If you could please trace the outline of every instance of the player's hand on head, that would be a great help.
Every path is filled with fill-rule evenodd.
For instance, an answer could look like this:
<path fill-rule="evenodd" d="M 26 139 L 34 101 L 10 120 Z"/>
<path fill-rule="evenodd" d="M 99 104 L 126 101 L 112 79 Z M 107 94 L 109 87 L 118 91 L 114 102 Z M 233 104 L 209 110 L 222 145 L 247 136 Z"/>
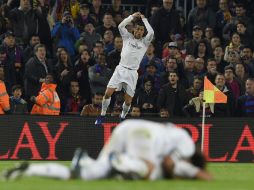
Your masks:
<path fill-rule="evenodd" d="M 141 13 L 140 12 L 136 12 L 132 14 L 133 17 L 138 18 L 140 17 Z"/>
<path fill-rule="evenodd" d="M 140 14 L 140 18 L 142 19 L 146 17 L 142 14 Z"/>

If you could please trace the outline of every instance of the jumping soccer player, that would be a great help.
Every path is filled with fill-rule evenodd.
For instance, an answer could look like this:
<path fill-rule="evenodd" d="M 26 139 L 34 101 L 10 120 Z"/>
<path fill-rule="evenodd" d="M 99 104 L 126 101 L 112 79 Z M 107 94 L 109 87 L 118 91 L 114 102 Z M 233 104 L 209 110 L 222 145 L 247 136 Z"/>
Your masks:
<path fill-rule="evenodd" d="M 123 40 L 123 46 L 121 54 L 121 59 L 119 64 L 116 68 L 108 84 L 102 103 L 102 108 L 101 115 L 97 119 L 95 123 L 97 125 L 101 125 L 104 121 L 107 110 L 110 103 L 112 94 L 117 91 L 124 89 L 125 93 L 124 98 L 124 102 L 122 108 L 122 112 L 120 116 L 121 120 L 124 120 L 131 106 L 132 99 L 135 93 L 136 86 L 138 78 L 138 74 L 137 71 L 139 67 L 140 63 L 152 40 L 153 40 L 154 32 L 152 28 L 145 17 L 140 12 L 136 12 L 125 19 L 120 23 L 118 27 Z M 129 33 L 127 29 L 124 27 L 132 21 L 136 21 L 135 22 L 133 30 L 133 34 Z M 148 32 L 144 38 L 145 31 L 145 27 Z"/>

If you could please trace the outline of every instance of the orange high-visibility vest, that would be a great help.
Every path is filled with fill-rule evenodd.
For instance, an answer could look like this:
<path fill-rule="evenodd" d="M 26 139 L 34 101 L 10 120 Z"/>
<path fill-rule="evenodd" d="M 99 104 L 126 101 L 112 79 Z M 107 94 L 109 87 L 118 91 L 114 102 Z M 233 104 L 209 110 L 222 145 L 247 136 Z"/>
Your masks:
<path fill-rule="evenodd" d="M 42 86 L 41 90 L 35 100 L 36 100 L 36 102 L 33 107 L 31 113 L 31 114 L 46 115 L 59 115 L 60 113 L 60 100 L 58 95 L 55 89 L 56 89 L 56 84 L 49 84 L 43 83 Z"/>
<path fill-rule="evenodd" d="M 6 111 L 10 110 L 9 97 L 8 92 L 7 94 L 5 83 L 2 81 L 0 81 L 0 114 L 5 114 L 5 110 Z"/>

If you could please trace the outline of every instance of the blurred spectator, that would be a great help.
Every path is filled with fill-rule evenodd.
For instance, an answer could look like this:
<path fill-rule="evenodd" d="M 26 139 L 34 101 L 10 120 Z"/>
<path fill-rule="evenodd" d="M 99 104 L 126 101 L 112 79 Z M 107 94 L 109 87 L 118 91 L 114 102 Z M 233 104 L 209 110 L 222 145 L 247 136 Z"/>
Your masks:
<path fill-rule="evenodd" d="M 133 117 L 140 117 L 141 115 L 141 110 L 139 106 L 140 105 L 133 105 L 130 111 L 130 116 Z"/>
<path fill-rule="evenodd" d="M 234 65 L 241 61 L 240 59 L 240 55 L 237 51 L 231 50 L 230 50 L 226 52 L 224 56 L 225 62 L 226 60 L 228 64 L 234 67 L 236 66 Z"/>
<path fill-rule="evenodd" d="M 241 57 L 241 59 L 247 68 L 246 67 L 248 74 L 252 77 L 254 77 L 254 64 L 253 51 L 251 47 L 247 46 L 243 46 L 241 49 L 240 55 Z"/>
<path fill-rule="evenodd" d="M 194 51 L 194 57 L 197 58 L 202 58 L 206 61 L 205 62 L 209 59 L 207 58 L 211 58 L 211 49 L 208 43 L 206 43 L 208 42 L 204 40 L 200 40 L 197 44 L 197 45 Z"/>
<path fill-rule="evenodd" d="M 229 43 L 227 47 L 226 45 L 225 52 L 224 60 L 225 60 L 229 62 L 228 59 L 229 50 L 230 51 L 234 51 L 238 53 L 240 53 L 241 41 L 240 35 L 239 34 L 235 32 L 235 33 L 232 34 L 230 43 Z"/>
<path fill-rule="evenodd" d="M 212 9 L 207 6 L 207 0 L 196 0 L 196 2 L 197 6 L 192 9 L 189 13 L 188 15 L 187 28 L 187 32 L 189 37 L 191 37 L 191 33 L 192 29 L 195 25 L 199 25 L 203 31 L 206 27 L 208 27 L 215 28 L 216 22 L 216 18 L 215 14 Z"/>
<path fill-rule="evenodd" d="M 206 71 L 205 70 L 205 62 L 203 58 L 197 58 L 195 61 L 194 67 L 194 71 L 195 75 L 200 76 L 204 76 Z"/>
<path fill-rule="evenodd" d="M 101 105 L 103 97 L 103 94 L 99 93 L 95 93 L 92 98 L 92 104 L 89 104 L 84 106 L 80 115 L 83 116 L 99 116 L 101 111 Z"/>
<path fill-rule="evenodd" d="M 146 66 L 145 69 L 146 69 L 144 74 L 140 75 L 138 81 L 138 85 L 136 86 L 143 86 L 145 81 L 147 78 L 151 78 L 153 81 L 153 87 L 157 90 L 159 90 L 161 85 L 160 75 L 157 72 L 157 70 L 158 68 L 156 63 L 155 60 L 151 60 Z"/>
<path fill-rule="evenodd" d="M 47 74 L 53 71 L 52 67 L 46 59 L 46 47 L 42 44 L 37 44 L 34 48 L 35 56 L 33 57 L 27 62 L 25 67 L 24 82 L 25 96 L 28 102 L 28 110 L 29 112 L 32 106 L 31 102 L 29 101 L 31 96 L 36 96 L 40 90 L 41 85 L 44 81 L 45 83 L 45 78 Z"/>
<path fill-rule="evenodd" d="M 168 58 L 166 58 L 165 61 L 165 72 L 162 72 L 161 75 L 161 86 L 167 83 L 168 83 L 168 74 L 171 72 L 177 71 L 178 67 L 176 58 L 170 57 Z"/>
<path fill-rule="evenodd" d="M 222 32 L 225 25 L 230 22 L 232 17 L 231 13 L 229 9 L 229 5 L 228 0 L 219 0 L 219 9 L 216 13 L 216 31 L 215 29 L 216 35 L 218 35 L 221 39 L 222 35 Z"/>
<path fill-rule="evenodd" d="M 99 25 L 103 24 L 102 19 L 105 12 L 106 11 L 102 8 L 101 4 L 102 6 L 102 4 L 101 0 L 91 0 L 92 4 L 92 6 L 90 8 L 90 12 L 91 16 L 95 21 L 95 26 L 99 26 Z"/>
<path fill-rule="evenodd" d="M 192 30 L 192 39 L 191 39 L 185 43 L 186 54 L 189 54 L 194 55 L 194 52 L 198 44 L 202 38 L 203 32 L 200 26 L 196 25 L 195 25 Z"/>
<path fill-rule="evenodd" d="M 162 118 L 169 118 L 170 114 L 169 116 L 169 110 L 168 112 L 167 108 L 161 108 L 159 113 L 159 117 Z"/>
<path fill-rule="evenodd" d="M 149 43 L 151 44 L 149 45 L 147 50 L 140 64 L 139 73 L 140 74 L 144 74 L 146 71 L 146 65 L 149 64 L 150 61 L 153 61 L 154 65 L 155 64 L 157 68 L 157 73 L 159 74 L 165 70 L 165 68 L 160 58 L 158 58 L 155 54 L 155 48 L 153 43 Z"/>
<path fill-rule="evenodd" d="M 144 113 L 154 113 L 157 111 L 156 106 L 156 102 L 158 94 L 158 92 L 154 87 L 154 82 L 153 78 L 149 77 L 145 77 L 147 78 L 144 78 L 143 85 L 139 88 L 135 94 L 133 102 L 138 105 L 141 109 L 141 112 Z"/>
<path fill-rule="evenodd" d="M 77 43 L 85 42 L 87 44 L 89 52 L 90 51 L 92 51 L 93 47 L 94 44 L 98 41 L 102 40 L 101 34 L 100 36 L 99 34 L 95 32 L 95 29 L 92 23 L 87 23 L 89 24 L 86 24 L 84 28 L 84 32 L 82 33 L 81 33 L 79 41 Z"/>
<path fill-rule="evenodd" d="M 223 29 L 223 36 L 224 40 L 229 41 L 232 35 L 236 30 L 236 26 L 239 21 L 239 20 L 243 20 L 246 24 L 248 27 L 250 33 L 254 32 L 253 31 L 253 25 L 251 19 L 246 14 L 246 10 L 243 4 L 238 3 L 238 4 L 235 5 L 235 16 L 233 17 L 232 18 L 229 23 L 226 24 Z"/>
<path fill-rule="evenodd" d="M 225 65 L 226 67 L 229 63 L 225 61 L 224 60 L 224 54 L 223 50 L 221 46 L 216 46 L 218 47 L 215 47 L 213 52 L 214 58 L 217 64 L 217 68 L 218 72 L 223 73 L 224 71 Z"/>
<path fill-rule="evenodd" d="M 94 45 L 92 53 L 92 59 L 97 59 L 100 54 L 104 54 L 104 43 L 101 41 L 97 41 Z"/>
<path fill-rule="evenodd" d="M 30 58 L 34 56 L 34 49 L 35 45 L 40 44 L 40 37 L 38 35 L 34 34 L 32 35 L 31 36 L 29 42 L 29 43 L 24 50 L 23 55 L 24 53 L 24 63 L 26 63 Z"/>
<path fill-rule="evenodd" d="M 56 86 L 58 86 L 54 83 L 54 79 L 53 75 L 48 73 L 46 76 L 45 81 L 42 85 L 41 89 L 38 96 L 33 96 L 29 99 L 34 103 L 34 105 L 31 111 L 31 114 L 42 115 L 59 115 L 60 113 L 60 100 L 56 91 Z"/>
<path fill-rule="evenodd" d="M 215 79 L 218 72 L 217 69 L 217 64 L 215 59 L 211 58 L 212 59 L 208 59 L 207 64 L 207 68 L 206 66 L 207 70 L 206 75 L 209 80 L 214 84 L 215 84 Z"/>
<path fill-rule="evenodd" d="M 245 117 L 253 117 L 254 115 L 254 83 L 254 79 L 252 78 L 248 78 L 245 85 L 246 90 L 245 95 L 240 96 L 237 101 L 236 115 L 238 116 Z"/>
<path fill-rule="evenodd" d="M 75 27 L 73 19 L 70 13 L 71 12 L 65 11 L 63 15 L 62 21 L 55 24 L 51 33 L 52 37 L 54 40 L 54 44 L 58 47 L 60 46 L 66 48 L 66 49 L 69 53 L 72 59 L 76 58 L 75 57 L 75 45 L 74 47 L 75 42 L 79 39 L 80 35 L 78 29 Z"/>
<path fill-rule="evenodd" d="M 47 20 L 47 12 L 46 8 L 43 3 L 43 1 L 41 1 L 40 5 L 36 9 L 32 9 L 31 6 L 30 0 L 20 0 L 20 4 L 19 8 L 15 8 L 11 10 L 10 5 L 13 0 L 9 0 L 7 3 L 6 12 L 7 10 L 7 16 L 9 19 L 13 28 L 15 36 L 17 37 L 17 43 L 20 44 L 28 44 L 29 39 L 31 35 L 36 34 L 40 36 L 42 43 L 49 44 L 48 42 L 51 42 L 50 35 L 50 29 Z"/>
<path fill-rule="evenodd" d="M 203 96 L 203 91 L 201 92 L 199 92 L 198 96 L 191 98 L 188 104 L 183 107 L 183 111 L 185 115 L 185 116 L 190 117 L 202 117 L 203 115 L 203 101 L 204 103 Z M 213 115 L 214 111 L 214 103 L 206 103 L 205 106 L 205 116 L 207 117 L 211 117 Z"/>
<path fill-rule="evenodd" d="M 101 34 L 99 35 L 103 36 L 106 30 L 111 30 L 115 36 L 116 35 L 118 34 L 118 30 L 117 30 L 116 26 L 114 26 L 112 14 L 110 13 L 105 13 L 103 17 L 103 25 L 100 25 L 95 29 L 96 33 Z"/>
<path fill-rule="evenodd" d="M 247 30 L 248 27 L 244 21 L 239 21 L 236 26 L 237 28 L 237 33 L 238 33 L 240 37 L 241 43 L 244 46 L 251 46 L 249 47 L 253 48 L 253 38 L 251 34 L 249 32 L 251 31 Z"/>
<path fill-rule="evenodd" d="M 224 74 L 226 82 L 226 85 L 228 89 L 232 92 L 234 100 L 237 100 L 239 96 L 243 94 L 243 92 L 241 92 L 241 88 L 240 84 L 235 77 L 234 70 L 235 69 L 231 66 L 226 66 L 224 69 Z"/>
<path fill-rule="evenodd" d="M 106 89 L 106 87 L 111 76 L 111 71 L 110 69 L 106 67 L 106 61 L 105 56 L 104 54 L 100 54 L 98 57 L 97 63 L 93 66 L 89 67 L 88 74 L 89 72 L 89 80 L 91 88 L 91 91 L 94 95 L 96 92 L 103 93 Z"/>
<path fill-rule="evenodd" d="M 172 42 L 168 43 L 168 46 L 164 48 L 162 54 L 162 58 L 169 57 L 173 57 L 177 59 L 181 58 L 181 54 L 179 50 L 178 46 L 176 42 Z"/>
<path fill-rule="evenodd" d="M 4 81 L 4 69 L 1 65 L 0 67 L 0 95 L 1 93 L 0 100 L 0 115 L 5 114 L 10 112 L 10 107 L 9 96 L 6 90 L 5 84 Z"/>
<path fill-rule="evenodd" d="M 112 51 L 114 48 L 114 35 L 112 31 L 110 30 L 106 30 L 104 34 L 103 34 L 104 50 L 105 54 L 108 55 L 108 53 Z"/>
<path fill-rule="evenodd" d="M 202 78 L 199 76 L 195 76 L 193 82 L 192 86 L 186 90 L 187 96 L 188 101 L 198 96 L 203 87 L 203 78 Z"/>
<path fill-rule="evenodd" d="M 206 27 L 205 30 L 205 39 L 210 43 L 212 38 L 214 37 L 214 32 L 213 28 L 209 27 Z"/>
<path fill-rule="evenodd" d="M 64 112 L 70 114 L 76 114 L 80 113 L 83 107 L 85 102 L 81 96 L 79 91 L 80 89 L 78 81 L 74 80 L 71 80 L 69 84 L 69 93 L 66 97 L 64 108 Z"/>
<path fill-rule="evenodd" d="M 95 23 L 95 22 L 93 18 L 91 17 L 90 12 L 89 5 L 87 4 L 81 4 L 80 7 L 80 11 L 75 20 L 75 23 L 77 27 L 78 28 L 80 33 L 83 32 L 84 29 L 87 24 L 92 24 L 94 27 Z"/>
<path fill-rule="evenodd" d="M 213 39 L 210 40 L 211 47 L 213 51 L 216 47 L 223 45 L 221 43 L 221 42 L 220 38 L 215 36 L 211 38 Z"/>
<path fill-rule="evenodd" d="M 11 92 L 11 87 L 16 84 L 23 84 L 23 74 L 24 70 L 23 59 L 23 54 L 22 50 L 18 45 L 17 47 L 15 36 L 13 32 L 11 31 L 7 31 L 4 35 L 4 39 L 2 47 L 6 54 L 5 76 L 7 91 L 10 92 Z"/>
<path fill-rule="evenodd" d="M 186 89 L 187 88 L 188 88 L 193 84 L 195 72 L 194 73 L 195 59 L 192 55 L 187 55 L 184 62 L 184 67 L 183 72 L 181 77 L 182 83 Z"/>
<path fill-rule="evenodd" d="M 27 103 L 22 97 L 21 99 L 22 93 L 22 86 L 18 85 L 14 85 L 12 88 L 12 92 L 13 96 L 10 97 L 10 101 L 11 113 L 14 114 L 27 114 L 28 112 L 27 107 Z"/>
<path fill-rule="evenodd" d="M 69 90 L 69 86 L 70 82 L 74 75 L 74 71 L 72 62 L 68 53 L 65 49 L 62 49 L 59 54 L 57 63 L 55 67 L 56 78 L 57 86 L 57 91 L 61 100 L 61 101 L 66 97 L 67 93 Z"/>
<path fill-rule="evenodd" d="M 215 86 L 222 92 L 227 96 L 227 103 L 216 103 L 214 109 L 214 116 L 217 117 L 226 117 L 233 116 L 234 111 L 235 107 L 235 100 L 234 100 L 232 92 L 225 86 L 225 78 L 223 74 L 217 74 L 216 78 L 215 79 Z"/>
<path fill-rule="evenodd" d="M 163 0 L 163 7 L 158 10 L 152 17 L 151 20 L 151 24 L 154 30 L 156 44 L 155 44 L 157 56 L 161 56 L 162 48 L 164 43 L 170 41 L 170 34 L 182 33 L 182 28 L 180 22 L 180 18 L 178 13 L 173 7 L 174 0 Z"/>
<path fill-rule="evenodd" d="M 75 72 L 76 77 L 79 83 L 80 88 L 80 92 L 81 96 L 85 99 L 85 102 L 90 102 L 91 96 L 90 98 L 91 93 L 90 82 L 89 84 L 88 68 L 92 65 L 91 62 L 90 55 L 88 51 L 89 50 L 83 50 L 81 53 L 79 58 L 75 64 L 74 70 Z"/>
<path fill-rule="evenodd" d="M 177 48 L 178 48 L 183 58 L 186 56 L 186 50 L 184 46 L 184 37 L 180 34 L 175 34 L 174 36 L 174 40 L 177 44 Z"/>
<path fill-rule="evenodd" d="M 107 67 L 112 70 L 113 73 L 115 69 L 118 64 L 119 64 L 121 56 L 121 53 L 123 45 L 123 41 L 121 36 L 116 36 L 114 40 L 114 50 L 112 50 L 112 51 L 108 53 L 107 58 L 106 56 Z"/>
<path fill-rule="evenodd" d="M 154 12 L 153 7 L 157 7 L 157 10 L 155 12 L 161 7 L 162 3 L 162 1 L 160 0 L 147 0 L 146 3 L 147 1 L 146 6 L 146 14 L 145 12 L 146 18 L 148 18 L 154 14 Z"/>
<path fill-rule="evenodd" d="M 170 118 L 171 117 L 178 116 L 183 116 L 182 110 L 183 106 L 187 103 L 187 95 L 184 87 L 179 83 L 178 82 L 179 78 L 177 72 L 170 72 L 168 77 L 169 83 L 165 84 L 161 89 L 158 96 L 157 103 L 158 108 L 166 107 L 169 113 Z"/>
<path fill-rule="evenodd" d="M 84 50 L 88 50 L 88 47 L 86 43 L 84 42 L 80 42 L 76 48 L 77 48 L 78 55 L 80 55 Z M 77 60 L 76 58 L 75 60 Z M 77 58 L 78 58 L 78 57 L 77 56 Z"/>
<path fill-rule="evenodd" d="M 246 71 L 246 69 L 243 63 L 240 62 L 236 64 L 235 67 L 235 74 L 237 79 L 240 83 L 241 89 L 242 87 L 241 91 L 244 92 L 245 92 L 245 83 L 248 78 L 250 78 L 247 76 L 249 76 Z"/>
<path fill-rule="evenodd" d="M 121 6 L 122 0 L 111 0 L 112 5 L 111 5 L 107 11 L 108 13 L 109 11 L 112 15 L 114 19 L 115 21 L 117 16 L 117 15 L 121 15 L 123 14 L 123 10 Z"/>

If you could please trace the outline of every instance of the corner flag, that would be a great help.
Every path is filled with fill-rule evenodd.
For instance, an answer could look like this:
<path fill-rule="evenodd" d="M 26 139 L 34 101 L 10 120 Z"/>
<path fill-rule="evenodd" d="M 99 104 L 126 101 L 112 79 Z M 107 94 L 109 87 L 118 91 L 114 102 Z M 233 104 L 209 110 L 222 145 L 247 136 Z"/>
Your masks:
<path fill-rule="evenodd" d="M 216 87 L 208 80 L 206 76 L 205 75 L 204 82 L 204 97 L 205 103 L 227 103 L 227 96 Z"/>

